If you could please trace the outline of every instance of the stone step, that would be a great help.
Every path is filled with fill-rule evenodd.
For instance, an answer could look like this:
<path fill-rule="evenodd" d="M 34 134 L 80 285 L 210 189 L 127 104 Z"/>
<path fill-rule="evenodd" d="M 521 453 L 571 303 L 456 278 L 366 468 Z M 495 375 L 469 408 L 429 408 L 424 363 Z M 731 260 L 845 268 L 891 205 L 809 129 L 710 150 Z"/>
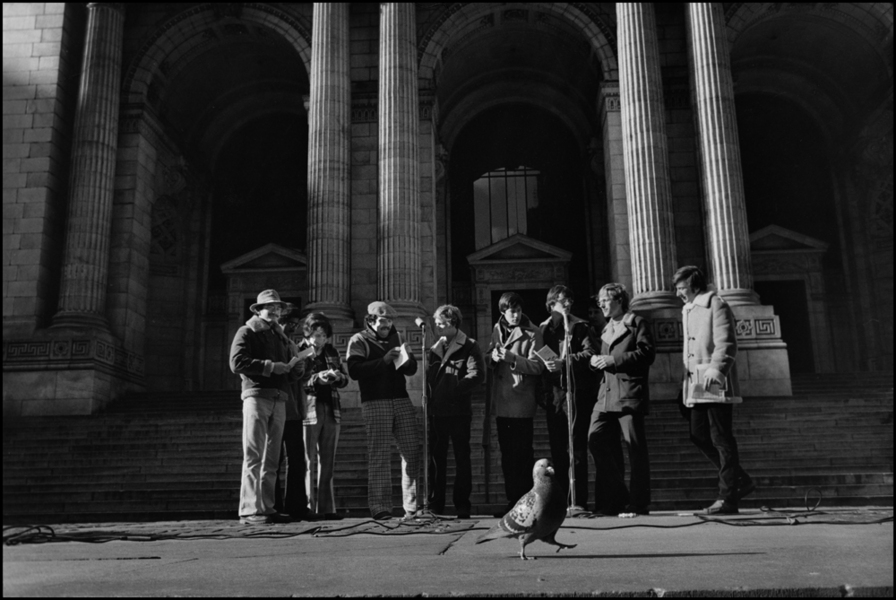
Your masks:
<path fill-rule="evenodd" d="M 85 417 L 42 417 L 4 421 L 4 520 L 115 520 L 137 520 L 193 514 L 186 518 L 235 518 L 241 463 L 241 415 L 238 395 L 218 393 L 136 397 L 129 406 L 119 405 L 102 414 Z M 823 382 L 800 397 L 749 398 L 735 410 L 735 431 L 745 466 L 761 486 L 744 506 L 799 505 L 806 492 L 818 488 L 829 505 L 892 504 L 893 441 L 892 376 L 888 383 L 872 382 L 871 388 L 853 383 L 838 387 Z M 697 509 L 709 503 L 717 493 L 714 469 L 689 441 L 687 426 L 673 401 L 654 402 L 647 424 L 654 492 L 654 510 Z M 339 508 L 366 517 L 366 434 L 360 408 L 344 410 L 335 484 Z M 472 434 L 474 484 L 473 503 L 489 514 L 502 507 L 503 486 L 494 423 L 490 423 L 489 484 L 482 445 L 483 405 L 475 407 Z M 548 439 L 542 411 L 535 420 L 536 457 L 549 456 Z M 392 451 L 393 499 L 400 499 L 399 456 Z M 449 453 L 447 472 L 450 486 L 454 473 L 453 456 Z M 589 481 L 593 481 L 594 467 L 591 463 Z"/>

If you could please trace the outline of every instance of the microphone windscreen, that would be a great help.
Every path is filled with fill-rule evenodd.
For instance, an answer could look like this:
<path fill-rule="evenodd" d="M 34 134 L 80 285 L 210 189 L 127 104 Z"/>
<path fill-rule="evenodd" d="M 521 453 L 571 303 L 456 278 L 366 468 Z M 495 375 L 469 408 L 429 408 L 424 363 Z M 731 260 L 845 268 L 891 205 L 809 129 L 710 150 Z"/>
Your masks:
<path fill-rule="evenodd" d="M 419 327 L 423 327 L 425 326 L 425 322 L 423 318 L 419 317 L 415 319 L 415 324 Z"/>

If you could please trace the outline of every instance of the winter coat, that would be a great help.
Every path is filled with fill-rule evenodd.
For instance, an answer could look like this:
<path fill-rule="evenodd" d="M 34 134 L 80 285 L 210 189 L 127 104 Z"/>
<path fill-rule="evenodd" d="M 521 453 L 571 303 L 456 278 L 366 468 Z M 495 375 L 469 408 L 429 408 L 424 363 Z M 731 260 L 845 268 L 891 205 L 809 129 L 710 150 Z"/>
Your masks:
<path fill-rule="evenodd" d="M 323 346 L 320 355 L 312 355 L 305 359 L 305 372 L 301 380 L 305 404 L 305 415 L 303 421 L 305 425 L 317 425 L 317 411 L 318 405 L 326 405 L 332 410 L 336 424 L 341 421 L 341 406 L 338 388 L 344 388 L 348 383 L 348 377 L 345 372 L 338 351 L 329 342 Z M 331 369 L 338 372 L 340 377 L 336 380 L 326 383 L 321 382 L 318 374 Z M 298 347 L 300 351 L 312 346 L 307 340 L 303 340 Z"/>
<path fill-rule="evenodd" d="M 347 346 L 346 360 L 350 377 L 358 381 L 362 402 L 409 397 L 406 388 L 405 377 L 414 375 L 417 370 L 417 363 L 412 353 L 408 361 L 397 370 L 393 363 L 386 363 L 381 359 L 390 349 L 402 345 L 394 326 L 385 340 L 379 338 L 369 327 L 353 335 Z"/>
<path fill-rule="evenodd" d="M 471 391 L 485 380 L 485 366 L 481 350 L 475 340 L 466 336 L 464 332 L 458 331 L 447 347 L 437 341 L 428 354 L 427 382 L 429 393 L 428 413 L 437 416 L 472 416 Z"/>
<path fill-rule="evenodd" d="M 727 378 L 727 388 L 724 403 L 737 403 L 742 401 L 735 363 L 737 348 L 735 317 L 731 308 L 715 291 L 708 291 L 698 295 L 692 303 L 685 304 L 682 310 L 683 318 L 683 396 L 685 404 L 689 403 L 688 390 L 689 384 L 697 381 L 698 365 L 706 365 L 708 369 L 717 371 Z"/>
<path fill-rule="evenodd" d="M 273 374 L 273 362 L 288 362 L 298 352 L 295 344 L 287 338 L 279 324 L 266 321 L 255 315 L 248 320 L 236 333 L 232 343 L 230 355 L 230 367 L 233 373 L 240 375 L 242 391 L 241 398 L 257 397 L 285 402 L 293 396 L 291 383 L 297 381 L 305 369 L 301 361 L 289 372 L 281 374 Z"/>
<path fill-rule="evenodd" d="M 605 369 L 591 368 L 600 373 L 601 379 L 596 408 L 601 412 L 624 412 L 633 411 L 647 415 L 649 411 L 649 369 L 655 358 L 655 347 L 648 323 L 644 318 L 630 312 L 625 314 L 622 320 L 623 328 L 614 330 L 612 319 L 604 328 L 601 337 L 601 348 L 600 355 L 610 355 L 612 364 Z"/>
<path fill-rule="evenodd" d="M 544 369 L 544 364 L 534 353 L 543 346 L 541 332 L 523 315 L 520 325 L 505 334 L 499 321 L 494 327 L 486 360 L 488 367 L 492 373 L 491 392 L 492 412 L 496 417 L 533 418 L 536 410 L 536 396 L 540 391 L 540 376 Z M 501 346 L 517 354 L 516 364 L 512 365 L 502 361 L 496 362 L 492 359 L 491 352 L 496 346 Z"/>

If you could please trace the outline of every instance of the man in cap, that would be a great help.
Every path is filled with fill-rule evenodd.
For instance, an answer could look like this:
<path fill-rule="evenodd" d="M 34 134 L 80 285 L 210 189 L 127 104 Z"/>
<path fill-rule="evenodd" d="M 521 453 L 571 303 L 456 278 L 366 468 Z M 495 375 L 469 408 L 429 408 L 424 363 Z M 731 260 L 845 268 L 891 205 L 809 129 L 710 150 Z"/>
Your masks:
<path fill-rule="evenodd" d="M 389 519 L 392 515 L 390 460 L 392 435 L 396 439 L 402 459 L 402 496 L 405 518 L 414 516 L 417 511 L 417 496 L 416 483 L 420 460 L 416 413 L 406 390 L 405 377 L 415 375 L 417 363 L 408 345 L 403 342 L 392 324 L 397 312 L 385 302 L 377 301 L 369 304 L 364 329 L 350 338 L 347 349 L 347 364 L 350 377 L 358 381 L 361 397 L 361 406 L 366 425 L 368 456 L 368 501 L 371 514 L 377 520 Z"/>
<path fill-rule="evenodd" d="M 275 487 L 286 415 L 286 405 L 291 396 L 291 383 L 298 380 L 304 370 L 304 362 L 300 360 L 291 361 L 297 354 L 295 344 L 288 339 L 278 321 L 287 304 L 283 302 L 275 289 L 261 291 L 251 309 L 254 314 L 236 333 L 232 343 L 230 358 L 230 369 L 241 377 L 243 408 L 243 461 L 239 509 L 240 523 L 253 525 L 288 522 L 290 517 L 275 510 Z"/>

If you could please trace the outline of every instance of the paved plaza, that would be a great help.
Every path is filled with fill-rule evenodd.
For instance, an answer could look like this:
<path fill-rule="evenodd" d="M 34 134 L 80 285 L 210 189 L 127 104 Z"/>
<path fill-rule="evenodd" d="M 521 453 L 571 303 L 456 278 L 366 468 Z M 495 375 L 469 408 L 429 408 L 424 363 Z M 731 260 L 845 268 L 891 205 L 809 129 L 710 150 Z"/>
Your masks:
<path fill-rule="evenodd" d="M 710 519 L 670 511 L 632 518 L 567 519 L 556 538 L 577 547 L 557 553 L 554 547 L 537 542 L 526 548 L 533 561 L 520 561 L 516 540 L 497 540 L 476 546 L 475 542 L 497 519 L 386 521 L 352 518 L 339 521 L 263 526 L 240 526 L 237 520 L 86 524 L 5 528 L 3 596 L 462 596 L 466 595 L 759 596 L 893 596 L 893 508 L 882 508 L 798 509 L 776 512 L 749 510 L 725 519 Z"/>

